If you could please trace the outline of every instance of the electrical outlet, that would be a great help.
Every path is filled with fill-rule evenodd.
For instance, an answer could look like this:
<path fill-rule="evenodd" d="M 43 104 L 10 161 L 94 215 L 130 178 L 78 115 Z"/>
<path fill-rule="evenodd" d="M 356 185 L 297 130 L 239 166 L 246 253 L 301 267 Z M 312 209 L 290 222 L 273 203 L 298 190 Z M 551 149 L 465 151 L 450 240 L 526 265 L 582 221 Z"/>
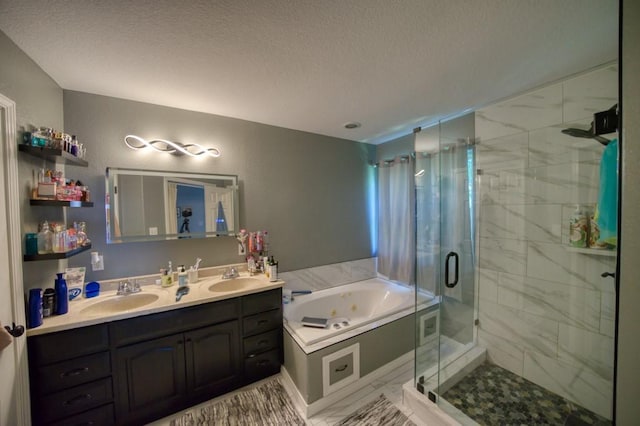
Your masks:
<path fill-rule="evenodd" d="M 238 255 L 242 256 L 246 255 L 246 249 L 244 245 L 242 244 L 238 244 Z"/>

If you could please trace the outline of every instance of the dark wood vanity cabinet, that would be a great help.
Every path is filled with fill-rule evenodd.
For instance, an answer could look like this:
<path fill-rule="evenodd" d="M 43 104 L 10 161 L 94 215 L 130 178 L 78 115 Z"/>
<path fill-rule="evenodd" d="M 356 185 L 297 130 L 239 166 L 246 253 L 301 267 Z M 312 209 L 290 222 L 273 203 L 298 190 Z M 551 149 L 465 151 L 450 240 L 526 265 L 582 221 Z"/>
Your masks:
<path fill-rule="evenodd" d="M 49 424 L 114 424 L 113 382 L 108 331 L 107 323 L 94 326 L 31 337 L 28 340 L 32 419 L 34 425 Z"/>
<path fill-rule="evenodd" d="M 126 424 L 138 424 L 152 418 L 163 417 L 186 407 L 203 401 L 238 387 L 241 380 L 240 373 L 238 320 L 235 320 L 184 333 L 176 334 L 127 346 L 116 350 L 116 367 L 118 379 L 118 418 L 127 418 Z"/>
<path fill-rule="evenodd" d="M 93 326 L 29 337 L 28 344 L 30 360 L 33 424 L 140 424 L 158 419 L 279 372 L 283 360 L 281 292 L 279 288 L 261 293 Z"/>

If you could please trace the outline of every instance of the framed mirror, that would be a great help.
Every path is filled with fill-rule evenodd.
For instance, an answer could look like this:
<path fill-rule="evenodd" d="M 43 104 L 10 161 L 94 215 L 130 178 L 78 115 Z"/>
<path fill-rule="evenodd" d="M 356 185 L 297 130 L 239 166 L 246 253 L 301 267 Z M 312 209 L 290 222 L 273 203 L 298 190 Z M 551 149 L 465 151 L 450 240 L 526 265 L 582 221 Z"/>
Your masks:
<path fill-rule="evenodd" d="M 190 238 L 200 238 L 226 236 L 234 236 L 239 232 L 238 178 L 234 175 L 221 175 L 143 170 L 108 167 L 106 171 L 106 232 L 108 244 L 142 241 L 151 241 Z"/>

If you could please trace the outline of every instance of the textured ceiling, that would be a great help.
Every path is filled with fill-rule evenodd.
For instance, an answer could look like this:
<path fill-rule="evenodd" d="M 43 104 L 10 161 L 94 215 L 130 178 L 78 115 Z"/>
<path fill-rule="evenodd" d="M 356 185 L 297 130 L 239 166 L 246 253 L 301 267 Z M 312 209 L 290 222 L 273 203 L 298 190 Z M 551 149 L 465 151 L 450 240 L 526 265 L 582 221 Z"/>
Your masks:
<path fill-rule="evenodd" d="M 604 63 L 617 58 L 617 0 L 207 0 L 110 0 L 102 1 L 70 0 L 0 0 L 0 28 L 63 88 L 216 114 L 370 143 L 379 143 L 410 132 L 411 129 Z M 351 120 L 363 123 L 360 129 L 348 130 L 342 126 Z"/>

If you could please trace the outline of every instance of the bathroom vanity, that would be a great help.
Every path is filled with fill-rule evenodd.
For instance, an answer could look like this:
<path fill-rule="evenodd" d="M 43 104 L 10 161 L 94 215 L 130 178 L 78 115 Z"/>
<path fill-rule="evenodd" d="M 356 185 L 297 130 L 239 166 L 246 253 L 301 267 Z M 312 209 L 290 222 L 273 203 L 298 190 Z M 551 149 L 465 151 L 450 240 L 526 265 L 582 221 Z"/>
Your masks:
<path fill-rule="evenodd" d="M 168 415 L 279 372 L 283 359 L 282 332 L 282 282 L 238 292 L 231 291 L 211 297 L 206 284 L 192 291 L 193 295 L 168 308 L 158 305 L 150 311 L 135 312 L 128 318 L 85 321 L 98 323 L 57 331 L 32 333 L 28 338 L 31 388 L 32 417 L 34 424 L 142 424 Z"/>

